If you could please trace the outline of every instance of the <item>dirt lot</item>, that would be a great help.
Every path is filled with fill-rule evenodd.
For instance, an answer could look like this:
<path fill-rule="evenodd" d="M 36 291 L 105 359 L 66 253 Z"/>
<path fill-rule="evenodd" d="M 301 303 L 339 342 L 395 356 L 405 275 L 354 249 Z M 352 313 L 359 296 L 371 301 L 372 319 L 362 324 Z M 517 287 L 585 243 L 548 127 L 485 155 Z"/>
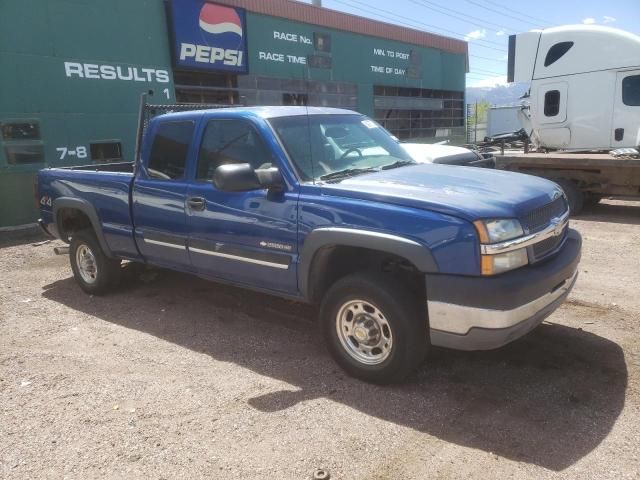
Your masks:
<path fill-rule="evenodd" d="M 539 328 L 521 340 L 494 352 L 465 353 L 442 350 L 433 351 L 423 369 L 401 387 L 376 387 L 345 377 L 324 351 L 311 308 L 259 294 L 221 286 L 184 275 L 163 271 L 132 275 L 125 289 L 106 297 L 88 297 L 74 284 L 67 258 L 52 255 L 53 241 L 44 245 L 3 243 L 0 255 L 0 478 L 156 478 L 201 477 L 233 479 L 309 479 L 316 468 L 328 468 L 333 479 L 536 478 L 640 478 L 640 202 L 608 202 L 572 222 L 584 237 L 584 253 L 577 285 L 568 302 Z"/>

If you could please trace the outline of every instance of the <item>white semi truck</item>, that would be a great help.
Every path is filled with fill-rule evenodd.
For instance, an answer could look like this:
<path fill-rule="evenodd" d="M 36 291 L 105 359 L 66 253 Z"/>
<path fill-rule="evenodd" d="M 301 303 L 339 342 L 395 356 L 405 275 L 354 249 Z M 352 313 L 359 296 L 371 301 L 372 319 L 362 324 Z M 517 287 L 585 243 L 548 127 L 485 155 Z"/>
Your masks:
<path fill-rule="evenodd" d="M 522 111 L 521 119 L 534 145 L 549 148 L 572 150 L 609 150 L 624 147 L 637 147 L 640 143 L 640 36 L 617 29 L 591 25 L 559 27 L 513 35 L 509 38 L 508 81 L 530 82 L 530 96 Z"/>
<path fill-rule="evenodd" d="M 640 159 L 635 159 L 640 141 L 640 36 L 617 29 L 591 25 L 575 25 L 528 32 L 510 36 L 508 56 L 508 82 L 530 82 L 530 92 L 523 100 L 520 116 L 523 125 L 537 153 L 503 155 L 496 158 L 496 167 L 550 178 L 561 184 L 567 194 L 574 213 L 579 213 L 585 203 L 594 203 L 604 196 L 640 196 Z M 614 152 L 622 148 L 629 148 L 620 155 Z"/>

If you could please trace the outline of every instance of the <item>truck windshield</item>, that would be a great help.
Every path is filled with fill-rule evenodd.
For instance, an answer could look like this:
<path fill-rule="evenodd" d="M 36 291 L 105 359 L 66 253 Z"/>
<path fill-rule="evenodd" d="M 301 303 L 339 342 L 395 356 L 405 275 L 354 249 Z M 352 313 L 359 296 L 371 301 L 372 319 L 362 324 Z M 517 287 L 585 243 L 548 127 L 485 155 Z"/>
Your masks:
<path fill-rule="evenodd" d="M 335 181 L 359 174 L 386 168 L 393 168 L 415 163 L 386 130 L 373 121 L 361 115 L 311 115 L 273 118 L 270 122 L 295 165 L 303 181 Z"/>

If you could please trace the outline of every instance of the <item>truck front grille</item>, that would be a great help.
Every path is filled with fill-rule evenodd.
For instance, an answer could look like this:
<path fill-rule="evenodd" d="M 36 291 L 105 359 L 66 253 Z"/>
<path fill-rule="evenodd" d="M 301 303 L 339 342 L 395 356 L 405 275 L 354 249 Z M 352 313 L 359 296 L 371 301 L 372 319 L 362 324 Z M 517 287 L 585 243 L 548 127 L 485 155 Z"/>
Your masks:
<path fill-rule="evenodd" d="M 534 261 L 538 261 L 542 259 L 560 247 L 566 238 L 567 234 L 567 227 L 565 227 L 561 235 L 551 237 L 541 241 L 535 244 L 531 247 L 534 257 Z"/>
<path fill-rule="evenodd" d="M 564 196 L 560 196 L 560 197 L 548 204 L 531 211 L 522 220 L 522 226 L 530 233 L 534 233 L 543 229 L 549 225 L 552 218 L 559 217 L 563 215 L 569 208 Z"/>

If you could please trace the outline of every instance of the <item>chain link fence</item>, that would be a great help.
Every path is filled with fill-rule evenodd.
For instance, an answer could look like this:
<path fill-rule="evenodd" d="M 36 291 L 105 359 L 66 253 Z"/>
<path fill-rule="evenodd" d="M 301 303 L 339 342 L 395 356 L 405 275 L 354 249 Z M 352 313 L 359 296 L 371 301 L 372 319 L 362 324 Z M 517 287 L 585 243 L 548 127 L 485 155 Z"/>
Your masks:
<path fill-rule="evenodd" d="M 466 140 L 467 144 L 474 144 L 483 141 L 487 134 L 487 120 L 490 104 L 487 102 L 478 102 L 466 105 Z"/>

